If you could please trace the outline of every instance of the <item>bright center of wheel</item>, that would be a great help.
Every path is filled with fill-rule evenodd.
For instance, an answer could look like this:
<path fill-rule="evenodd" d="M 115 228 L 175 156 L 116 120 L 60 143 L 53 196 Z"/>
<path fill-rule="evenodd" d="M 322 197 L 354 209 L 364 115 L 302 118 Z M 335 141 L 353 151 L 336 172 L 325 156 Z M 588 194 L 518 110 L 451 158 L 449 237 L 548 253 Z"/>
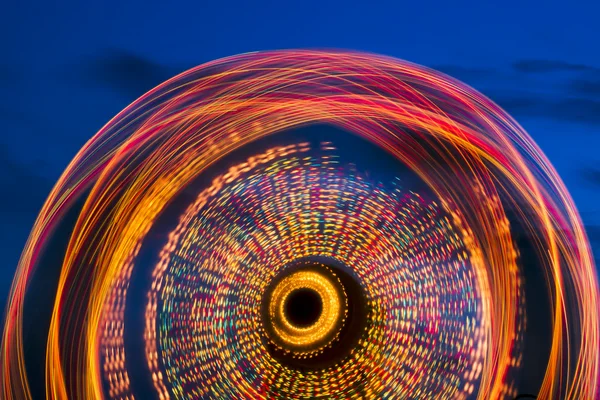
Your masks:
<path fill-rule="evenodd" d="M 364 331 L 367 320 L 367 309 L 365 295 L 357 279 L 348 268 L 331 259 L 300 259 L 283 268 L 272 280 L 265 291 L 262 301 L 262 319 L 265 335 L 266 345 L 272 356 L 280 362 L 295 368 L 322 368 L 334 364 L 348 354 Z"/>
<path fill-rule="evenodd" d="M 345 320 L 345 293 L 341 284 L 334 275 L 325 271 L 314 270 L 299 270 L 284 277 L 275 286 L 268 300 L 268 313 L 273 335 L 272 336 L 273 341 L 284 349 L 292 350 L 303 353 L 316 351 L 333 340 Z"/>

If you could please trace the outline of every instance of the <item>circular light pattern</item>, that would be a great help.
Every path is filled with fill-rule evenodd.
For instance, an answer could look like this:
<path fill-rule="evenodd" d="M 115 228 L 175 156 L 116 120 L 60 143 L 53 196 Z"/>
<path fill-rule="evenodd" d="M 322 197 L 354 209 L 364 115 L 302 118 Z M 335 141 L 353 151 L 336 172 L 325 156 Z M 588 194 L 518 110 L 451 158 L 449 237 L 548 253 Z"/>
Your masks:
<path fill-rule="evenodd" d="M 267 322 L 270 326 L 274 334 L 273 340 L 280 341 L 283 347 L 290 350 L 297 350 L 293 354 L 302 354 L 304 349 L 309 349 L 324 342 L 324 346 L 329 344 L 343 323 L 347 309 L 344 290 L 340 282 L 335 282 L 332 278 L 315 271 L 297 271 L 281 280 L 273 290 L 267 305 L 268 309 Z M 303 290 L 317 297 L 317 301 L 321 304 L 319 314 L 315 322 L 304 326 L 290 319 L 289 312 L 286 308 L 294 295 L 301 294 Z M 301 301 L 301 297 L 295 301 Z"/>
<path fill-rule="evenodd" d="M 150 371 L 158 377 L 156 389 L 166 388 L 163 397 L 225 398 L 315 398 L 340 399 L 368 397 L 414 397 L 417 389 L 423 398 L 452 398 L 468 395 L 478 381 L 488 321 L 481 310 L 479 289 L 470 256 L 456 226 L 438 205 L 412 193 L 403 191 L 395 181 L 386 186 L 369 181 L 341 165 L 331 154 L 315 159 L 307 145 L 287 147 L 287 156 L 259 165 L 222 186 L 218 192 L 207 198 L 204 191 L 182 216 L 164 248 L 155 272 L 146 315 L 148 359 L 160 361 Z M 343 340 L 355 331 L 339 332 L 349 306 L 341 304 L 343 285 L 318 269 L 297 269 L 275 282 L 267 308 L 273 335 L 262 332 L 261 302 L 272 278 L 289 270 L 288 265 L 308 256 L 334 260 L 353 270 L 367 293 L 366 328 L 336 364 L 298 368 L 307 364 L 281 361 L 265 345 L 265 337 L 293 358 L 308 358 L 329 345 L 332 351 L 345 347 L 330 340 Z M 324 297 L 323 315 L 315 325 L 302 329 L 286 323 L 282 309 L 286 297 L 296 287 L 310 287 Z M 417 378 L 419 383 L 415 388 L 408 384 Z M 112 342 L 105 347 L 112 350 Z"/>
<path fill-rule="evenodd" d="M 597 273 L 579 215 L 559 176 L 527 134 L 504 112 L 474 90 L 434 71 L 390 58 L 360 53 L 309 51 L 284 51 L 246 54 L 212 62 L 186 72 L 153 89 L 113 119 L 83 147 L 56 184 L 37 219 L 22 256 L 10 296 L 2 344 L 2 397 L 8 399 L 47 398 L 424 398 L 513 398 L 518 394 L 526 346 L 524 269 L 533 268 L 546 278 L 551 330 L 538 390 L 539 398 L 596 399 L 599 381 L 600 305 Z M 353 157 L 337 157 L 336 142 L 283 139 L 292 128 L 318 124 L 335 126 L 373 143 L 418 176 L 428 190 L 404 189 L 401 179 L 374 179 L 357 148 Z M 28 291 L 47 268 L 44 255 L 69 213 L 78 212 L 71 231 L 45 326 L 41 319 L 37 330 L 48 333 L 46 348 L 36 353 L 28 340 L 27 309 L 37 298 Z M 296 288 L 309 288 L 318 294 L 323 308 L 315 323 L 302 327 L 291 324 L 284 305 Z M 536 260 L 525 263 L 517 241 L 526 236 Z M 45 363 L 45 377 L 31 372 Z M 147 248 L 160 248 L 156 257 L 148 257 Z M 161 228 L 168 231 L 166 238 L 156 234 Z"/>

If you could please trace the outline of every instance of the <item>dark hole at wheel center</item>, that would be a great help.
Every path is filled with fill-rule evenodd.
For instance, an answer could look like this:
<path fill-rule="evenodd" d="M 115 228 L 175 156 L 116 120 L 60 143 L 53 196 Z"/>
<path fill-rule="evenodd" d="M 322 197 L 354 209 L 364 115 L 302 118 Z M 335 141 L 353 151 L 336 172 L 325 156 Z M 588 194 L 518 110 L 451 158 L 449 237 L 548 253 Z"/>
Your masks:
<path fill-rule="evenodd" d="M 315 371 L 331 367 L 346 358 L 359 343 L 360 338 L 367 332 L 371 310 L 367 302 L 367 297 L 358 276 L 354 275 L 351 269 L 334 259 L 327 257 L 309 257 L 296 260 L 283 269 L 281 273 L 274 277 L 264 292 L 261 304 L 261 313 L 266 335 L 264 344 L 275 359 L 288 367 L 308 371 Z M 304 357 L 302 352 L 295 348 L 289 348 L 285 343 L 281 343 L 280 338 L 274 329 L 278 318 L 270 313 L 270 309 L 273 292 L 284 278 L 300 271 L 314 271 L 320 273 L 334 285 L 339 296 L 345 318 L 341 318 L 336 321 L 336 327 L 321 341 L 306 349 L 319 351 Z M 284 302 L 282 312 L 286 321 L 299 328 L 314 325 L 322 314 L 326 305 L 322 296 L 310 287 L 296 287 L 291 290 Z M 330 344 L 323 347 L 326 342 Z"/>
<path fill-rule="evenodd" d="M 306 327 L 316 323 L 322 312 L 323 305 L 320 295 L 312 289 L 303 288 L 301 289 L 296 289 L 290 293 L 284 305 L 284 312 L 287 319 L 294 325 L 301 327 Z"/>

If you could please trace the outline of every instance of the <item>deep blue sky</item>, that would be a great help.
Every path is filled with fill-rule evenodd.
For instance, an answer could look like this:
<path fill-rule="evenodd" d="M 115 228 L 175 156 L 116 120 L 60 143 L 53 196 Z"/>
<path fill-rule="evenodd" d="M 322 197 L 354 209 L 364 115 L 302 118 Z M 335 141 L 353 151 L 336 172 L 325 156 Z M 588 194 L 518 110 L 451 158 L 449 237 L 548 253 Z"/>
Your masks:
<path fill-rule="evenodd" d="M 289 48 L 343 48 L 382 53 L 439 69 L 479 89 L 509 111 L 537 141 L 563 177 L 581 211 L 593 243 L 600 249 L 600 146 L 600 28 L 600 3 L 592 1 L 585 3 L 511 2 L 428 2 L 279 1 L 211 2 L 198 1 L 173 6 L 170 2 L 122 2 L 84 1 L 56 6 L 48 2 L 4 2 L 0 16 L 0 190 L 0 305 L 4 301 L 18 258 L 32 224 L 52 184 L 85 141 L 121 109 L 149 89 L 180 71 L 216 58 L 248 51 Z"/>

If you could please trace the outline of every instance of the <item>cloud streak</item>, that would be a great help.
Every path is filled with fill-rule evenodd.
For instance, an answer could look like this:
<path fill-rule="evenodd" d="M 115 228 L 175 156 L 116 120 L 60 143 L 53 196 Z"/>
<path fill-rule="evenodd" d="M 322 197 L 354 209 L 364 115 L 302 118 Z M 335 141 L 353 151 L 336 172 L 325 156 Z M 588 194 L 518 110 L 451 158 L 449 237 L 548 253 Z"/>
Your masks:
<path fill-rule="evenodd" d="M 430 68 L 444 73 L 454 78 L 462 80 L 469 82 L 482 79 L 493 78 L 497 77 L 498 71 L 494 69 L 490 68 L 472 68 L 456 65 L 445 64 L 443 65 L 435 65 Z"/>
<path fill-rule="evenodd" d="M 517 117 L 521 116 L 528 117 L 537 117 L 561 121 L 566 121 L 576 123 L 584 123 L 594 125 L 600 125 L 600 100 L 591 99 L 583 97 L 561 96 L 554 98 L 549 96 L 543 97 L 534 93 L 520 94 L 493 92 L 488 92 L 487 95 L 494 101 L 511 114 Z"/>
<path fill-rule="evenodd" d="M 87 60 L 73 67 L 75 75 L 78 79 L 89 84 L 98 85 L 110 88 L 114 91 L 126 96 L 129 100 L 133 100 L 163 82 L 175 75 L 178 71 L 129 51 L 118 49 L 109 49 L 103 54 L 95 58 Z"/>
<path fill-rule="evenodd" d="M 574 93 L 586 96 L 594 97 L 600 100 L 600 72 L 595 79 L 576 79 L 570 82 L 569 89 Z"/>
<path fill-rule="evenodd" d="M 516 71 L 524 73 L 540 73 L 563 72 L 573 72 L 600 71 L 600 69 L 593 66 L 556 60 L 532 59 L 524 59 L 518 61 L 513 64 L 513 67 Z"/>
<path fill-rule="evenodd" d="M 598 167 L 586 167 L 581 170 L 581 175 L 584 179 L 586 181 L 591 184 L 600 188 L 600 168 Z M 599 238 L 600 240 L 600 235 Z"/>
<path fill-rule="evenodd" d="M 12 158 L 9 153 L 8 148 L 4 145 L 0 145 L 0 185 L 3 189 L 4 196 L 0 196 L 0 213 L 5 214 L 10 218 L 14 218 L 16 214 L 34 214 L 38 212 L 51 188 L 51 182 L 35 173 L 31 167 L 20 163 Z"/>
<path fill-rule="evenodd" d="M 486 68 L 467 68 L 456 65 L 437 65 L 435 69 L 474 85 L 511 114 L 517 117 L 532 117 L 593 125 L 600 125 L 600 68 L 588 65 L 552 60 L 526 59 L 512 63 L 512 71 Z M 557 75 L 552 73 L 566 73 Z M 531 75 L 536 75 L 534 80 Z"/>

